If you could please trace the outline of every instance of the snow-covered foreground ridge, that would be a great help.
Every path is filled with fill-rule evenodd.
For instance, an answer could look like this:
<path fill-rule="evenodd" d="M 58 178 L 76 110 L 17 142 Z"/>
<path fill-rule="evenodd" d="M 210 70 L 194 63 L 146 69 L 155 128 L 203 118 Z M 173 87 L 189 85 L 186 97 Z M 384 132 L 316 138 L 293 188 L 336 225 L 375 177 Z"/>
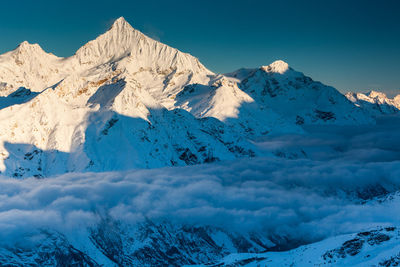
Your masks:
<path fill-rule="evenodd" d="M 244 266 L 248 267 L 255 266 L 270 266 L 272 267 L 291 266 L 357 266 L 361 267 L 368 266 L 399 266 L 400 262 L 400 230 L 392 226 L 386 227 L 379 227 L 356 233 L 334 237 L 314 244 L 302 246 L 296 249 L 285 252 L 250 253 L 232 254 L 226 257 L 217 264 L 211 266 L 222 266 L 227 267 L 232 266 Z M 211 265 L 197 265 L 198 267 L 203 266 L 209 266 Z"/>
<path fill-rule="evenodd" d="M 39 45 L 23 42 L 13 51 L 0 55 L 0 170 L 3 174 L 15 177 L 46 176 L 68 172 L 124 170 L 135 168 L 149 168 L 179 165 L 188 165 L 262 155 L 249 140 L 272 134 L 283 133 L 302 133 L 304 125 L 314 124 L 323 125 L 346 125 L 375 123 L 370 114 L 348 100 L 334 88 L 322 84 L 292 69 L 284 61 L 277 61 L 268 66 L 252 69 L 242 69 L 226 75 L 215 74 L 202 65 L 195 57 L 151 39 L 130 26 L 123 18 L 118 18 L 108 31 L 83 46 L 71 57 L 61 58 L 42 50 Z"/>

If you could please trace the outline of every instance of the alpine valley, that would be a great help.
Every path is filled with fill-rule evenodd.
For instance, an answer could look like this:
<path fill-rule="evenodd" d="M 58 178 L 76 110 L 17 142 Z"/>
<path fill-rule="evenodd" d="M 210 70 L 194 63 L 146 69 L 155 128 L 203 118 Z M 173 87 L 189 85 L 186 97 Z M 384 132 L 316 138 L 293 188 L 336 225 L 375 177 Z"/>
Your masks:
<path fill-rule="evenodd" d="M 0 55 L 0 235 L 0 266 L 7 266 L 317 266 L 398 266 L 400 262 L 400 221 L 399 215 L 400 187 L 400 119 L 400 95 L 390 98 L 379 92 L 342 94 L 334 88 L 313 80 L 281 60 L 253 69 L 241 69 L 225 74 L 216 74 L 209 70 L 195 57 L 152 39 L 135 29 L 122 17 L 114 22 L 108 31 L 83 46 L 72 57 L 62 58 L 46 52 L 37 44 L 23 42 L 14 50 Z"/>

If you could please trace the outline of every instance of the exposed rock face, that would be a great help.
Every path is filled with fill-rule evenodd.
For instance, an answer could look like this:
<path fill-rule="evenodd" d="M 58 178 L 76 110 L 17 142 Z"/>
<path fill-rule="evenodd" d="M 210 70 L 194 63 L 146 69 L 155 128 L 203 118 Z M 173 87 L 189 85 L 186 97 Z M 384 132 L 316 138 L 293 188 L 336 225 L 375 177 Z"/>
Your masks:
<path fill-rule="evenodd" d="M 84 243 L 78 243 L 74 240 L 54 231 L 43 230 L 31 236 L 26 244 L 13 247 L 9 246 L 0 248 L 0 265 L 5 266 L 151 266 L 175 266 L 204 264 L 208 266 L 253 266 L 257 264 L 262 266 L 268 262 L 268 266 L 301 266 L 305 264 L 349 266 L 359 265 L 376 266 L 397 266 L 399 262 L 399 257 L 397 248 L 400 237 L 396 227 L 375 228 L 368 231 L 333 238 L 287 251 L 277 252 L 267 252 L 272 244 L 269 240 L 256 235 L 247 236 L 206 226 L 198 227 L 179 225 L 173 225 L 167 222 L 156 224 L 150 221 L 134 227 L 122 224 L 117 221 L 105 219 L 98 225 L 89 230 L 86 237 L 80 237 L 80 242 L 85 239 Z"/>
<path fill-rule="evenodd" d="M 75 240 L 70 240 L 63 234 L 53 231 L 43 230 L 31 236 L 25 245 L 18 244 L 14 247 L 0 247 L 0 266 L 7 266 L 128 266 L 177 266 L 206 263 L 213 263 L 231 253 L 255 253 L 264 251 L 272 244 L 269 240 L 255 234 L 247 236 L 232 232 L 228 232 L 221 229 L 205 226 L 198 227 L 172 224 L 167 222 L 156 224 L 150 221 L 136 226 L 124 225 L 119 222 L 108 219 L 103 219 L 100 224 L 88 230 L 87 236 L 79 236 L 80 243 L 74 244 Z M 84 248 L 79 251 L 78 247 Z"/>
<path fill-rule="evenodd" d="M 75 248 L 62 234 L 52 231 L 43 230 L 32 238 L 33 242 L 28 241 L 24 244 L 19 244 L 15 247 L 0 247 L 0 265 L 3 266 L 89 266 L 87 267 L 101 266 L 93 259 L 83 252 Z"/>
<path fill-rule="evenodd" d="M 277 253 L 272 253 L 268 252 L 259 254 L 238 254 L 231 257 L 227 257 L 214 266 L 225 266 L 223 267 L 241 266 L 324 266 L 398 266 L 399 261 L 398 244 L 400 238 L 398 230 L 394 227 L 386 227 L 371 230 L 350 235 L 346 235 L 328 239 L 317 243 L 299 247 L 299 248 L 285 252 Z"/>

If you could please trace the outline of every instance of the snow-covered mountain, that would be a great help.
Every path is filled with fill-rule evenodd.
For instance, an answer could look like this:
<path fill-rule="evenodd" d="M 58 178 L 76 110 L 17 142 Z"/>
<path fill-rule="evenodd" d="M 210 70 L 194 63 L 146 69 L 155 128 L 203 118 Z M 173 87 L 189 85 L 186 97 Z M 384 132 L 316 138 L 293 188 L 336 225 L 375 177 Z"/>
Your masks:
<path fill-rule="evenodd" d="M 389 114 L 397 114 L 400 110 L 400 95 L 398 95 L 393 98 L 389 98 L 385 93 L 375 91 L 371 91 L 367 94 L 359 93 L 354 93 L 350 92 L 345 95 L 351 102 L 367 111 L 374 116 L 377 116 Z"/>
<path fill-rule="evenodd" d="M 211 72 L 193 56 L 149 38 L 119 17 L 108 31 L 83 46 L 72 57 L 62 58 L 46 52 L 37 44 L 22 43 L 14 50 L 0 56 L 0 266 L 176 266 L 189 265 L 214 266 L 400 266 L 399 204 L 400 200 L 400 148 L 397 144 L 399 119 L 395 116 L 377 117 L 381 115 L 399 113 L 400 95 L 391 100 L 381 93 L 343 95 L 334 88 L 313 80 L 279 60 L 269 65 L 251 69 L 241 69 L 224 75 Z M 199 166 L 173 167 L 210 163 Z M 53 177 L 48 179 L 37 179 L 33 177 Z M 325 127 L 307 127 L 320 124 Z"/>
<path fill-rule="evenodd" d="M 45 230 L 39 231 L 31 236 L 29 245 L 17 247 L 0 247 L 0 264 L 7 266 L 162 266 L 219 266 L 227 267 L 244 266 L 248 267 L 255 266 L 367 266 L 398 266 L 400 262 L 399 248 L 400 234 L 398 228 L 391 226 L 374 228 L 356 233 L 337 236 L 325 240 L 286 251 L 273 251 L 265 252 L 270 242 L 254 235 L 249 237 L 226 232 L 222 230 L 208 227 L 173 226 L 167 223 L 160 225 L 148 222 L 135 229 L 121 229 L 117 222 L 109 221 L 103 221 L 98 227 L 91 229 L 89 233 L 77 243 L 60 233 L 55 231 Z"/>
<path fill-rule="evenodd" d="M 87 231 L 79 231 L 80 236 L 77 241 L 73 235 L 67 236 L 62 233 L 47 229 L 31 233 L 25 245 L 19 244 L 15 247 L 10 246 L 0 247 L 0 265 L 4 266 L 69 266 L 73 265 L 80 266 L 181 266 L 189 264 L 214 262 L 231 253 L 250 253 L 263 252 L 271 243 L 268 239 L 255 235 L 244 236 L 239 233 L 229 232 L 217 228 L 200 226 L 196 227 L 188 225 L 173 225 L 167 222 L 156 224 L 150 221 L 136 226 L 127 225 L 105 218 L 101 223 Z"/>
<path fill-rule="evenodd" d="M 82 47 L 70 58 L 59 58 L 45 52 L 37 45 L 24 42 L 16 49 L 0 56 L 0 74 L 2 101 L 2 107 L 0 111 L 1 171 L 7 175 L 16 177 L 43 176 L 72 171 L 97 171 L 160 167 L 168 165 L 184 165 L 230 159 L 243 156 L 254 156 L 255 152 L 251 144 L 217 119 L 211 118 L 196 118 L 185 110 L 174 108 L 174 96 L 188 84 L 203 83 L 210 80 L 213 74 L 202 65 L 196 58 L 153 40 L 134 29 L 123 18 L 119 18 L 106 33 Z"/>
<path fill-rule="evenodd" d="M 245 266 L 249 267 L 254 266 L 319 266 L 396 266 L 400 265 L 400 256 L 399 251 L 400 245 L 400 231 L 395 227 L 390 226 L 388 227 L 381 227 L 361 232 L 333 237 L 313 244 L 302 246 L 293 250 L 282 252 L 269 252 L 257 254 L 253 253 L 231 254 L 214 266 L 228 267 L 239 266 Z M 208 265 L 197 265 L 200 266 L 210 266 Z"/>
<path fill-rule="evenodd" d="M 335 90 L 291 69 L 285 62 L 279 61 L 257 69 L 237 71 L 228 75 L 215 74 L 202 65 L 197 58 L 154 40 L 131 27 L 123 18 L 118 18 L 108 31 L 83 46 L 72 57 L 60 58 L 42 50 L 39 45 L 23 42 L 14 50 L 0 56 L 0 172 L 13 177 L 46 176 L 65 172 L 123 170 L 134 168 L 149 168 L 174 165 L 184 165 L 232 159 L 245 156 L 256 156 L 259 152 L 249 140 L 273 133 L 303 132 L 303 124 L 358 124 L 373 123 L 373 119 Z"/>
<path fill-rule="evenodd" d="M 327 125 L 331 124 L 342 125 L 367 124 L 372 122 L 371 118 L 362 110 L 356 107 L 334 88 L 315 81 L 301 73 L 294 70 L 285 62 L 278 60 L 270 65 L 261 67 L 257 69 L 242 69 L 226 75 L 237 80 L 241 89 L 248 94 L 253 97 L 262 108 L 269 108 L 281 116 L 292 125 L 315 124 Z"/>

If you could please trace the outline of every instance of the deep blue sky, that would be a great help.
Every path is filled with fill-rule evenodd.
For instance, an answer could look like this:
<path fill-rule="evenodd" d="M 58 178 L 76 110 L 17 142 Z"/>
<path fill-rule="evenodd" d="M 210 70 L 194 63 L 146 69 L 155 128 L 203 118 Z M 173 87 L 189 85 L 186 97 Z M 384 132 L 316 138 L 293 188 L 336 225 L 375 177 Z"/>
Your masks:
<path fill-rule="evenodd" d="M 70 56 L 82 45 L 107 30 L 114 19 L 123 16 L 135 28 L 165 43 L 197 57 L 211 70 L 222 73 L 232 71 L 241 67 L 255 67 L 268 64 L 277 59 L 285 60 L 294 68 L 316 79 L 333 86 L 344 92 L 350 90 L 365 91 L 369 89 L 381 89 L 391 94 L 395 92 L 400 93 L 400 1 L 396 0 L 381 1 L 359 0 L 324 0 L 296 1 L 288 0 L 260 1 L 256 0 L 228 1 L 191 0 L 139 1 L 104 0 L 90 1 L 19 0 L 1 2 L 0 31 L 0 54 L 13 49 L 24 40 L 40 44 L 45 51 L 61 56 Z"/>

